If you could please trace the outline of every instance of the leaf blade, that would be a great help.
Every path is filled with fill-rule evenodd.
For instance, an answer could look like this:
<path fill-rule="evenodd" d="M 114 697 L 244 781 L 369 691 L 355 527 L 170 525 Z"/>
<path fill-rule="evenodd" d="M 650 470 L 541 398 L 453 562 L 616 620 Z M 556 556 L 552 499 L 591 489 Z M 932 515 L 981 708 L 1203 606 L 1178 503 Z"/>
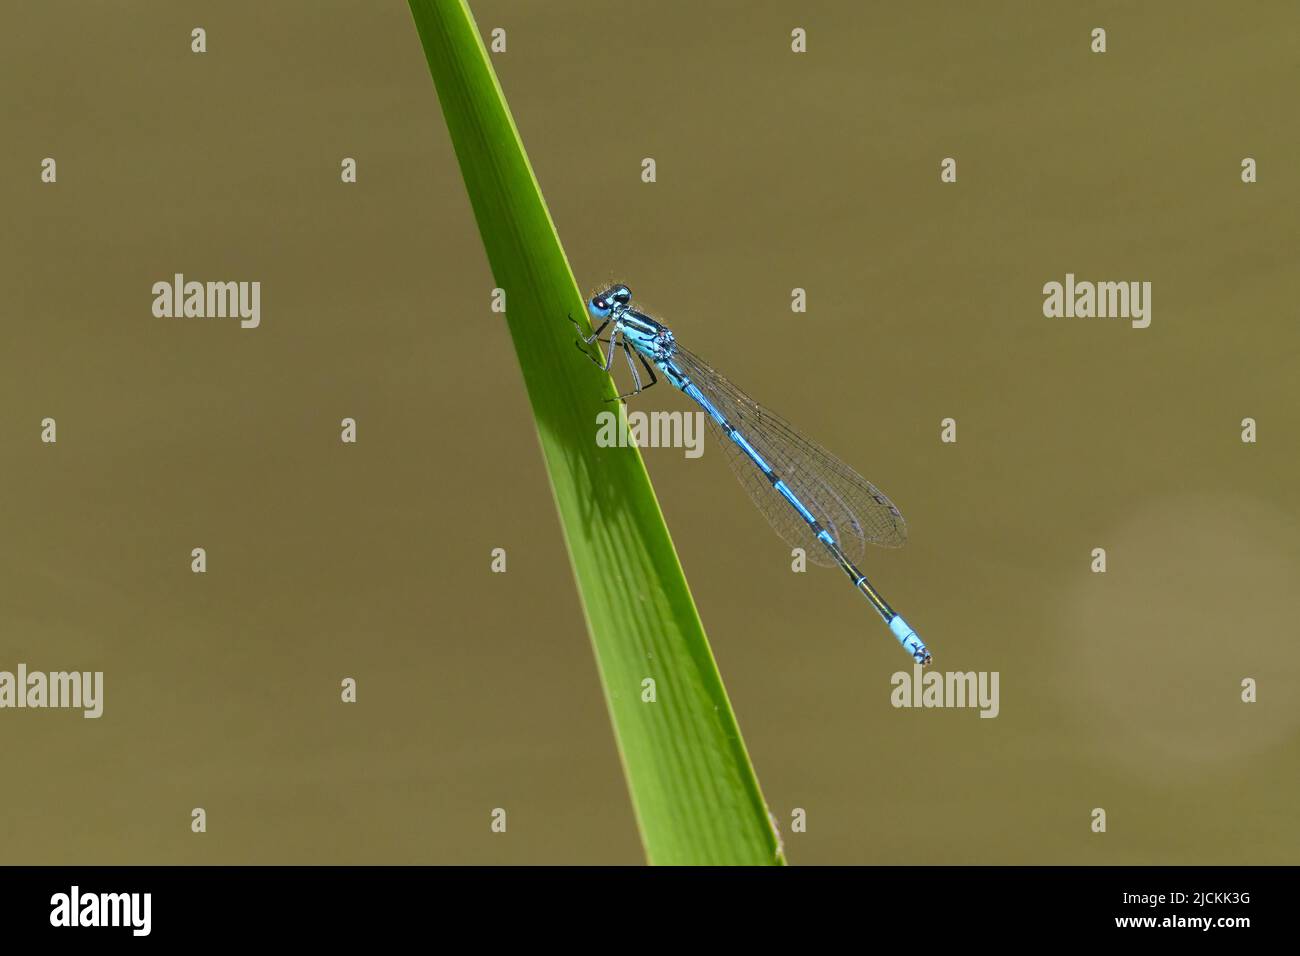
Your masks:
<path fill-rule="evenodd" d="M 409 0 L 493 274 L 507 296 L 506 318 L 536 422 L 537 432 L 647 859 L 660 864 L 767 864 L 783 862 L 778 840 L 678 558 L 637 448 L 596 447 L 596 414 L 615 393 L 610 378 L 577 354 L 566 313 L 584 314 L 582 299 L 486 50 L 464 0 Z M 642 702 L 642 680 L 655 679 L 658 701 Z"/>

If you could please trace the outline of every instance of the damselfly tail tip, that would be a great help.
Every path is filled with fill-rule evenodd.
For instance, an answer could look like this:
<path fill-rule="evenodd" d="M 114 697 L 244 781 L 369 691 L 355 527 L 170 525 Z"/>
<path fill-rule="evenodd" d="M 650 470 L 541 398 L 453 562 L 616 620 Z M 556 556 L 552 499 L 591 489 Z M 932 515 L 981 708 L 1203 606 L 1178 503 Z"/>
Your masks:
<path fill-rule="evenodd" d="M 888 621 L 890 629 L 898 639 L 904 650 L 910 654 L 916 663 L 922 666 L 928 665 L 931 661 L 932 657 L 928 649 L 915 632 L 900 615 L 895 613 Z"/>

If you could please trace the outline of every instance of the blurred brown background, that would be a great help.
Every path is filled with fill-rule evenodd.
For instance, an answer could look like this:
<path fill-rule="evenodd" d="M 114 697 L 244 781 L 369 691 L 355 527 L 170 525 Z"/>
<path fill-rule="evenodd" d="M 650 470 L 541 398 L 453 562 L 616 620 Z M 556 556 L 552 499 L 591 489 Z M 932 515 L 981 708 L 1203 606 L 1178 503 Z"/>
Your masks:
<path fill-rule="evenodd" d="M 1296 863 L 1300 731 L 1297 251 L 1300 55 L 1295 4 L 1030 4 L 536 3 L 474 2 L 480 30 L 507 29 L 508 51 L 492 59 L 580 283 L 622 277 L 691 347 L 881 485 L 909 517 L 910 547 L 868 556 L 871 578 L 932 645 L 938 668 L 1001 672 L 1001 715 L 891 709 L 889 680 L 907 661 L 866 605 L 833 570 L 791 575 L 788 554 L 716 455 L 651 448 L 645 457 L 792 863 Z M 488 305 L 493 284 L 407 5 L 302 2 L 10 4 L 0 38 L 3 319 L 0 335 L 0 668 L 105 670 L 105 717 L 62 711 L 0 711 L 0 861 L 8 863 L 639 863 L 639 844 L 510 341 Z M 178 271 L 193 279 L 262 281 L 262 325 L 153 318 L 151 284 Z M 1065 277 L 1153 282 L 1153 325 L 1042 317 L 1042 285 Z M 632 407 L 688 407 L 662 386 Z M 359 680 L 359 704 L 338 702 L 343 676 Z M 358 419 L 359 444 L 339 443 L 342 417 Z M 508 574 L 488 573 L 493 547 L 508 549 Z M 58 419 L 58 445 L 38 441 L 43 417 Z M 358 160 L 358 184 L 339 183 L 341 158 Z M 508 809 L 508 834 L 489 832 L 491 808 Z M 1089 52 L 1092 27 L 1107 28 L 1109 53 Z M 793 26 L 808 30 L 808 54 L 788 51 Z M 1092 807 L 1108 810 L 1109 833 L 1089 832 Z M 43 157 L 58 160 L 58 184 L 39 183 Z M 1089 572 L 1092 548 L 1107 548 L 1109 573 Z M 808 314 L 788 310 L 793 287 L 808 289 Z M 1259 443 L 1239 441 L 1244 416 L 1259 420 Z M 208 574 L 188 570 L 195 546 L 209 550 Z M 1244 156 L 1258 159 L 1259 183 L 1239 181 Z M 958 443 L 939 443 L 942 418 L 958 420 Z M 208 810 L 209 833 L 189 832 L 194 806 Z M 945 156 L 958 159 L 958 183 L 938 182 Z M 1259 681 L 1259 703 L 1239 702 L 1244 677 Z M 808 833 L 788 832 L 793 807 L 808 811 Z M 190 53 L 192 27 L 207 29 L 208 53 Z M 639 181 L 645 156 L 657 159 L 658 183 Z"/>

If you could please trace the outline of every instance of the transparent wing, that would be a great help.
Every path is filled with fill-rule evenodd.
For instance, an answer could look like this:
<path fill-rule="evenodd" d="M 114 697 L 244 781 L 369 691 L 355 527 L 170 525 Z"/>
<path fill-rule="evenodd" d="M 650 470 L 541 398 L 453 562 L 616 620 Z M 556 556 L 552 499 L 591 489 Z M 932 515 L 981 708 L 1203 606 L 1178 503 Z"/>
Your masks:
<path fill-rule="evenodd" d="M 671 358 L 680 369 L 741 433 L 829 532 L 850 559 L 862 559 L 867 541 L 882 547 L 900 547 L 906 543 L 906 526 L 902 514 L 881 491 L 833 454 L 798 434 L 785 420 L 763 407 L 689 351 L 677 346 Z M 748 457 L 710 418 L 713 434 L 726 454 L 730 467 L 750 497 L 780 536 L 792 547 L 802 547 L 810 560 L 822 565 L 836 564 L 803 520 Z"/>

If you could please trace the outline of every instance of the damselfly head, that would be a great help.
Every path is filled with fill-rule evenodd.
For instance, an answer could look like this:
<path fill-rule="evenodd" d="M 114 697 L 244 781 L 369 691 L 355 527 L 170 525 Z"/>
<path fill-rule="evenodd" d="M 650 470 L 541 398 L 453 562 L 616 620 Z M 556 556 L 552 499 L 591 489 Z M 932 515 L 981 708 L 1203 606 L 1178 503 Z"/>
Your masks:
<path fill-rule="evenodd" d="M 626 285 L 618 284 L 592 297 L 589 301 L 588 308 L 593 317 L 600 318 L 608 318 L 616 309 L 620 310 L 627 307 L 631 299 L 631 293 Z"/>

